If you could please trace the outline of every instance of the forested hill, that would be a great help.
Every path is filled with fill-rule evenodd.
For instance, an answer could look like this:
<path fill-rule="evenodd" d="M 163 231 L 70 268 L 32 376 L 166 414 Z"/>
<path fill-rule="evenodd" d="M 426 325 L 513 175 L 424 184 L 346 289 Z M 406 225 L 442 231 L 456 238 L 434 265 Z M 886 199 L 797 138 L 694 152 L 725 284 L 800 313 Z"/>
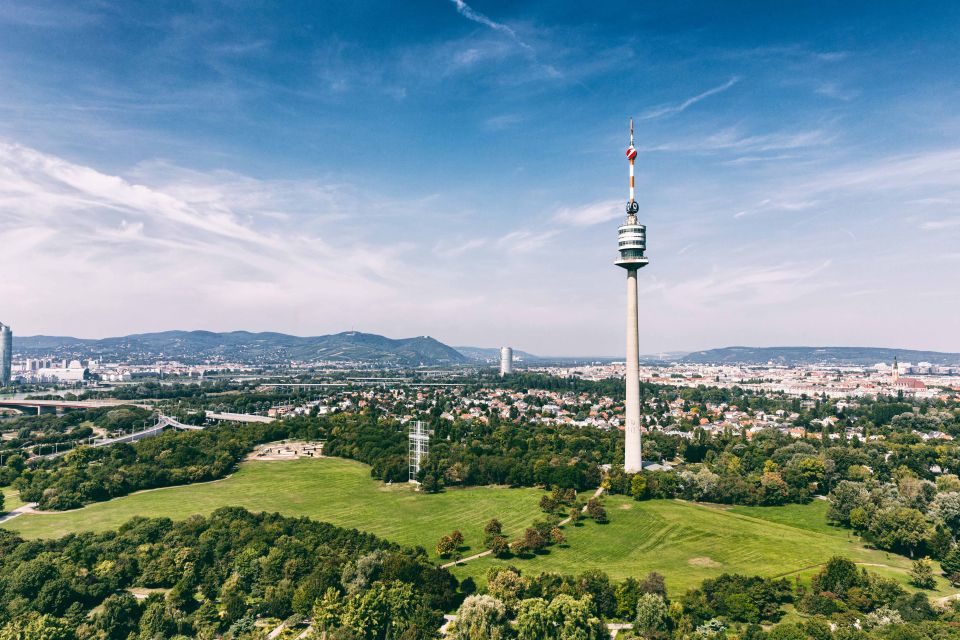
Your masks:
<path fill-rule="evenodd" d="M 189 362 L 217 360 L 268 364 L 293 360 L 310 361 L 327 360 L 357 362 L 374 362 L 378 364 L 412 366 L 466 363 L 468 359 L 458 351 L 428 336 L 400 339 L 392 339 L 374 334 L 351 332 L 311 337 L 302 337 L 273 332 L 255 333 L 243 331 L 220 333 L 205 331 L 166 331 L 100 339 L 83 339 L 67 337 L 36 336 L 15 338 L 14 350 L 28 357 L 55 355 L 63 357 L 118 359 L 135 362 L 139 360 L 151 362 L 161 358 Z"/>
<path fill-rule="evenodd" d="M 940 365 L 960 365 L 960 354 L 929 351 L 868 347 L 755 347 L 735 346 L 692 352 L 683 358 L 681 362 L 712 364 L 764 364 L 771 363 L 787 365 L 818 364 L 826 363 L 830 364 L 871 365 L 882 362 L 891 363 L 895 356 L 899 361 L 912 363 L 925 362 Z"/>

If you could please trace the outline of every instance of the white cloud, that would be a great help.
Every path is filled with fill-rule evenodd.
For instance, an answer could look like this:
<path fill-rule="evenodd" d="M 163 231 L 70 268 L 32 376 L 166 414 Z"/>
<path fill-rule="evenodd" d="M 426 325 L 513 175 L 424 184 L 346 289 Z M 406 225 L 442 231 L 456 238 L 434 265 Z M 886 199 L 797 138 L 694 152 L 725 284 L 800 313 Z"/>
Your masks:
<path fill-rule="evenodd" d="M 788 150 L 827 145 L 834 139 L 822 129 L 794 132 L 778 132 L 763 134 L 753 134 L 743 133 L 739 127 L 729 127 L 712 134 L 644 147 L 640 147 L 640 151 L 689 152 L 697 153 L 730 151 L 756 153 Z"/>
<path fill-rule="evenodd" d="M 532 47 L 520 39 L 516 32 L 510 27 L 502 23 L 494 21 L 485 15 L 474 10 L 463 0 L 451 0 L 459 13 L 469 20 L 488 27 L 494 30 L 505 34 L 511 38 L 514 42 L 530 53 L 534 52 Z"/>
<path fill-rule="evenodd" d="M 625 216 L 624 201 L 616 200 L 605 200 L 573 208 L 563 208 L 556 213 L 555 220 L 561 223 L 576 227 L 586 227 L 611 221 Z"/>
<path fill-rule="evenodd" d="M 697 103 L 709 97 L 723 92 L 734 86 L 741 79 L 738 77 L 733 77 L 724 84 L 714 87 L 674 105 L 666 105 L 655 108 L 640 116 L 640 120 L 653 119 L 682 112 Z"/>

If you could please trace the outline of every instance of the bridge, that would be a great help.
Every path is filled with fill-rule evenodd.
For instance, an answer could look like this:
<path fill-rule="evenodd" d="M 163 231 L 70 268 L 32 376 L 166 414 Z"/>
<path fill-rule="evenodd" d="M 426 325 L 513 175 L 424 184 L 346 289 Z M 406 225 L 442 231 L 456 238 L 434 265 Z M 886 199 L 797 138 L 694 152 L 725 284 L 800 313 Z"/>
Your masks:
<path fill-rule="evenodd" d="M 203 430 L 205 426 L 184 424 L 169 416 L 158 412 L 157 421 L 153 426 L 137 431 L 115 437 L 89 441 L 88 446 L 96 448 L 121 443 L 131 443 L 142 439 L 159 435 L 166 429 L 171 428 L 178 430 L 190 431 Z M 205 417 L 212 420 L 236 422 L 270 423 L 275 422 L 275 418 L 250 414 L 228 413 L 207 413 Z M 53 453 L 34 456 L 31 460 L 38 458 L 51 459 L 64 455 L 73 449 L 72 448 L 61 451 L 57 450 Z M 42 448 L 56 445 L 36 445 Z"/>
<path fill-rule="evenodd" d="M 181 423 L 175 419 L 162 414 L 158 415 L 156 424 L 144 429 L 115 437 L 89 441 L 87 446 L 97 448 L 115 444 L 135 442 L 142 439 L 159 435 L 167 428 L 171 428 L 179 430 L 203 430 L 205 426 L 189 425 Z M 58 450 L 53 453 L 34 456 L 37 458 L 50 459 L 62 456 L 72 450 L 72 448 L 60 451 Z M 54 445 L 37 445 L 41 447 Z"/>
<path fill-rule="evenodd" d="M 184 424 L 171 417 L 161 414 L 158 415 L 157 423 L 153 426 L 146 429 L 115 437 L 93 441 L 89 446 L 96 447 L 109 446 L 109 445 L 127 442 L 134 442 L 141 439 L 158 435 L 167 428 L 171 428 L 179 430 L 202 430 L 206 427 L 201 426 Z"/>
<path fill-rule="evenodd" d="M 251 423 L 263 423 L 268 424 L 274 422 L 277 418 L 252 414 L 247 414 L 223 412 L 208 412 L 204 413 L 207 420 Z"/>

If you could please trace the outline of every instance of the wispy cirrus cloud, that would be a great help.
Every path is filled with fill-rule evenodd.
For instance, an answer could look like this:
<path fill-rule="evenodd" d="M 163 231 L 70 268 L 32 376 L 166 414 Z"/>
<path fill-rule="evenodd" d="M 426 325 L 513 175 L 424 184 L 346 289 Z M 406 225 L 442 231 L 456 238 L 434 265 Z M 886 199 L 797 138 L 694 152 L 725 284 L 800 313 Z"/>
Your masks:
<path fill-rule="evenodd" d="M 483 14 L 474 10 L 463 0 L 451 0 L 460 14 L 469 20 L 488 27 L 498 32 L 505 34 L 519 46 L 527 51 L 531 53 L 535 53 L 534 49 L 520 38 L 514 29 L 505 24 L 495 21 Z"/>
<path fill-rule="evenodd" d="M 748 133 L 738 126 L 725 128 L 712 134 L 647 146 L 638 148 L 642 152 L 681 152 L 704 153 L 725 152 L 748 153 L 764 153 L 776 151 L 786 151 L 826 145 L 833 141 L 833 136 L 824 129 L 814 129 L 803 131 L 786 131 L 766 133 Z"/>
<path fill-rule="evenodd" d="M 740 81 L 740 77 L 734 76 L 721 85 L 714 87 L 674 105 L 664 105 L 653 109 L 638 117 L 642 120 L 648 120 L 658 118 L 683 112 L 690 107 L 709 97 L 726 91 L 732 87 Z"/>
<path fill-rule="evenodd" d="M 604 200 L 572 208 L 564 208 L 558 211 L 554 219 L 558 222 L 575 227 L 585 227 L 603 223 L 625 216 L 622 200 Z"/>

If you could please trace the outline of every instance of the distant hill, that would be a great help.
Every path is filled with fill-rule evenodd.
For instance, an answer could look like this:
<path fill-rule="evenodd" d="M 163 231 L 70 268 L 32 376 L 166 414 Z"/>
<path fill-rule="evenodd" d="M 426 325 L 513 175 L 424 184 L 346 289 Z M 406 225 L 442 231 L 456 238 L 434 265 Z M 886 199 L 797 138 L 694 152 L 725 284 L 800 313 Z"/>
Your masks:
<path fill-rule="evenodd" d="M 500 358 L 500 348 L 492 348 L 461 346 L 456 346 L 455 349 L 469 359 L 478 362 L 499 362 Z M 538 356 L 514 349 L 513 354 L 515 360 L 531 361 L 540 359 Z"/>
<path fill-rule="evenodd" d="M 683 358 L 680 362 L 711 364 L 763 364 L 772 363 L 780 365 L 825 364 L 871 365 L 882 362 L 891 363 L 895 356 L 899 361 L 912 363 L 925 362 L 941 365 L 960 365 L 960 354 L 928 351 L 869 347 L 753 347 L 735 346 L 702 351 L 692 352 Z"/>
<path fill-rule="evenodd" d="M 121 359 L 133 362 L 152 362 L 158 359 L 194 362 L 215 360 L 264 364 L 270 364 L 292 360 L 311 361 L 327 360 L 409 366 L 468 363 L 468 359 L 458 351 L 428 336 L 392 340 L 380 335 L 357 332 L 345 332 L 331 335 L 303 337 L 271 332 L 257 333 L 242 331 L 220 333 L 205 331 L 166 331 L 100 339 L 81 339 L 69 337 L 35 336 L 15 338 L 14 350 L 28 357 L 47 355 L 66 358 L 76 357 L 81 358 L 101 357 L 107 360 Z"/>

